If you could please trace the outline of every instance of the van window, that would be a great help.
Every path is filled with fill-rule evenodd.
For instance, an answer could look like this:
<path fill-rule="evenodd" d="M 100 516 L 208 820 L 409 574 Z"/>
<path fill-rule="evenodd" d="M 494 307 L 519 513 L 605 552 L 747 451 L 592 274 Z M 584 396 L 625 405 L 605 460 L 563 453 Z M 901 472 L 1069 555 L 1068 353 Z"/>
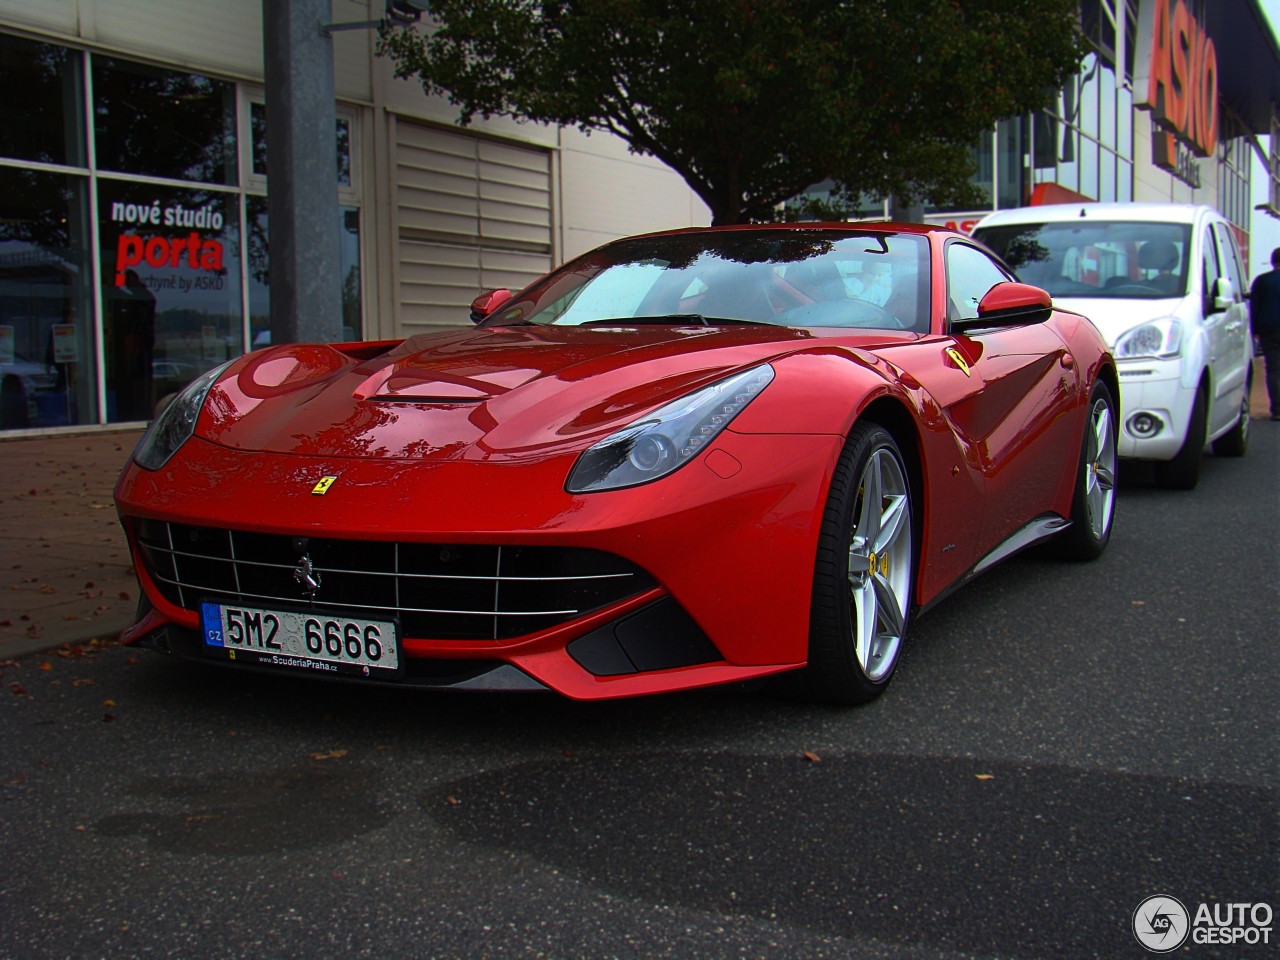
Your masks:
<path fill-rule="evenodd" d="M 1214 227 L 1218 237 L 1226 274 L 1232 283 L 1236 300 L 1241 299 L 1248 289 L 1241 270 L 1237 246 L 1230 226 L 1219 221 Z"/>
<path fill-rule="evenodd" d="M 1203 281 L 1202 290 L 1206 314 L 1214 311 L 1213 302 L 1216 286 L 1216 282 L 1222 274 L 1219 265 L 1218 255 L 1214 235 L 1210 228 L 1206 227 L 1202 237 Z"/>
<path fill-rule="evenodd" d="M 1190 226 L 1186 224 L 1084 220 L 986 227 L 977 229 L 973 236 L 995 251 L 1015 272 L 1021 281 L 1041 287 L 1056 297 L 1080 297 L 1157 299 L 1185 296 L 1189 271 Z"/>

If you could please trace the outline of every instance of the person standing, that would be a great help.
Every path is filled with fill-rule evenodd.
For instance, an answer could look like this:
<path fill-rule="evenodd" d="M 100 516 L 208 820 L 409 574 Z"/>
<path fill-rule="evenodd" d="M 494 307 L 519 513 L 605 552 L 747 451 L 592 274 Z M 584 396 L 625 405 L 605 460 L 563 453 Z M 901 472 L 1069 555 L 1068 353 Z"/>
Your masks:
<path fill-rule="evenodd" d="M 1271 420 L 1280 422 L 1280 248 L 1276 248 L 1271 255 L 1272 270 L 1261 274 L 1253 281 L 1250 296 L 1250 313 L 1252 334 L 1259 340 L 1265 363 L 1267 392 L 1269 396 Z"/>

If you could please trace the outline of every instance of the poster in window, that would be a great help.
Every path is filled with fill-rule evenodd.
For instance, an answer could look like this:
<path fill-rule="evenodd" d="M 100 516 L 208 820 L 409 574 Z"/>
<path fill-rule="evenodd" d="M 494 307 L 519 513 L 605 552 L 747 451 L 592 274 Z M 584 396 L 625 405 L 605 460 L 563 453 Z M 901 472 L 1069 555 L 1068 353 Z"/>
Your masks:
<path fill-rule="evenodd" d="M 75 363 L 79 361 L 77 338 L 75 324 L 54 324 L 52 328 L 53 350 L 53 363 Z"/>

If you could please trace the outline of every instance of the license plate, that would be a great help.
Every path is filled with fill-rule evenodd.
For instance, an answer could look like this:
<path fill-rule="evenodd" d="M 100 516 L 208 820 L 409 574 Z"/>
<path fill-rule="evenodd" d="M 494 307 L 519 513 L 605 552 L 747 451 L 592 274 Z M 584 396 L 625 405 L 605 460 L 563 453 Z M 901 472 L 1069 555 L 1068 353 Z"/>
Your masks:
<path fill-rule="evenodd" d="M 312 611 L 295 611 L 234 606 L 204 600 L 201 605 L 204 642 L 209 651 L 225 650 L 229 659 L 266 665 L 359 676 L 384 676 L 399 673 L 400 659 L 395 622 L 352 618 Z"/>

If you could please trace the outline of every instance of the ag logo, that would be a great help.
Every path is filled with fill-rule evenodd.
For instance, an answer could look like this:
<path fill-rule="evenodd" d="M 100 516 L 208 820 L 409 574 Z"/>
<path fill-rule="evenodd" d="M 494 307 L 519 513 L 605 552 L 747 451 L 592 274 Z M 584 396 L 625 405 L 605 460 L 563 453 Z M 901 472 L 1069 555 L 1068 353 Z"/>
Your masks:
<path fill-rule="evenodd" d="M 1183 904 L 1174 897 L 1163 895 L 1156 895 L 1147 898 L 1139 904 L 1133 915 L 1132 924 L 1134 935 L 1143 947 L 1152 953 L 1171 953 L 1183 945 L 1189 933 L 1189 915 Z"/>

